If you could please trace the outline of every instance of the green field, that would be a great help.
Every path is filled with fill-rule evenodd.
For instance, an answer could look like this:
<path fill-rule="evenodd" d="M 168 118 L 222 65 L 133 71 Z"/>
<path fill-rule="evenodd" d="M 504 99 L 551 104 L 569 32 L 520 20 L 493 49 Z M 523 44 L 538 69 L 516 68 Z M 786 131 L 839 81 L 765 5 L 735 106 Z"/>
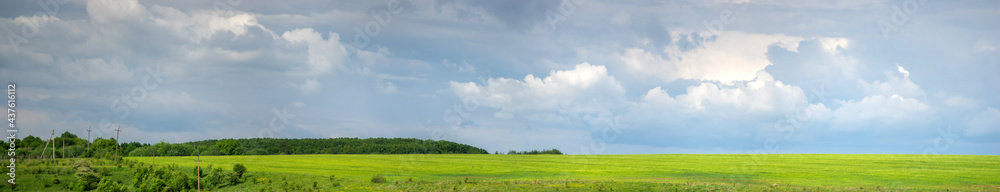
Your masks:
<path fill-rule="evenodd" d="M 781 189 L 790 190 L 943 190 L 1000 191 L 1000 156 L 956 155 L 856 155 L 822 154 L 720 155 L 663 154 L 659 155 L 282 155 L 260 156 L 201 156 L 201 164 L 228 167 L 236 163 L 245 164 L 252 176 L 246 180 L 287 180 L 312 185 L 310 181 L 322 183 L 317 189 L 356 190 L 507 190 L 622 190 L 664 189 L 668 188 L 718 190 L 736 189 L 761 190 Z M 156 157 L 155 165 L 176 165 L 180 167 L 194 167 L 196 157 Z M 228 190 L 256 190 L 268 184 L 247 181 L 245 186 L 236 186 Z M 343 185 L 338 187 L 326 186 L 331 175 L 343 180 Z M 368 181 L 376 174 L 386 176 L 388 183 L 374 184 Z M 128 157 L 143 163 L 153 163 L 152 157 Z"/>

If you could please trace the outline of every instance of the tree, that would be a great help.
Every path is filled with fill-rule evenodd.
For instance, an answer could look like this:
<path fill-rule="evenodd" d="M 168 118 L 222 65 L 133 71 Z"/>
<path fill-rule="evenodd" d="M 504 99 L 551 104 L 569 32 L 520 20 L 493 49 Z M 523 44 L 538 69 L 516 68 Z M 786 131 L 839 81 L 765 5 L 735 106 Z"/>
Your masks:
<path fill-rule="evenodd" d="M 237 155 L 241 154 L 240 151 L 240 144 L 237 140 L 233 139 L 225 139 L 215 144 L 217 147 L 223 155 Z"/>
<path fill-rule="evenodd" d="M 44 141 L 43 141 L 38 137 L 33 136 L 29 135 L 23 139 L 18 143 L 16 144 L 22 145 L 27 148 L 32 148 L 32 149 L 44 147 Z"/>
<path fill-rule="evenodd" d="M 78 137 L 75 135 L 67 131 L 63 133 L 58 137 L 62 140 L 63 139 L 65 139 L 66 145 L 74 145 L 76 140 Z"/>
<path fill-rule="evenodd" d="M 100 137 L 96 139 L 95 139 L 92 145 L 93 150 L 110 149 L 114 149 L 115 146 L 117 142 L 116 142 L 114 138 L 110 138 L 106 139 Z"/>

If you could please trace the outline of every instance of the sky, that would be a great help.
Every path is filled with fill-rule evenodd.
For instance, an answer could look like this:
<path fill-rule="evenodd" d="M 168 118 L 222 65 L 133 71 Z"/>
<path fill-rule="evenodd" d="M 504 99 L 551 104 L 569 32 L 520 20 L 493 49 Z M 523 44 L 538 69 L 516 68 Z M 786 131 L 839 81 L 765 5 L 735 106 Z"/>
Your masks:
<path fill-rule="evenodd" d="M 492 151 L 557 149 L 570 154 L 745 153 L 952 154 L 1000 155 L 1000 21 L 1000 1 L 878 0 L 808 1 L 786 0 L 686 0 L 661 1 L 537 0 L 480 1 L 418 0 L 329 1 L 175 0 L 41 0 L 0 2 L 0 82 L 16 83 L 18 137 L 68 132 L 84 137 L 91 127 L 91 137 L 112 137 L 119 126 L 121 141 L 176 143 L 209 139 L 275 137 L 279 138 L 398 137 L 456 141 Z"/>

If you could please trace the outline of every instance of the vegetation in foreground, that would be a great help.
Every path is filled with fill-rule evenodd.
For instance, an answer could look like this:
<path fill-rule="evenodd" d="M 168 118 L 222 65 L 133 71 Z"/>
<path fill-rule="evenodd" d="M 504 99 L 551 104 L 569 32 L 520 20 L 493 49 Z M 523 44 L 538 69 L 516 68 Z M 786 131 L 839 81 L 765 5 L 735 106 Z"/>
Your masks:
<path fill-rule="evenodd" d="M 284 156 L 225 156 L 201 157 L 202 162 L 224 167 L 239 163 L 248 166 L 252 181 L 261 178 L 261 182 L 247 182 L 223 190 L 270 190 L 281 191 L 284 184 L 302 186 L 304 191 L 315 182 L 319 189 L 408 191 L 413 190 L 447 191 L 538 190 L 549 191 L 553 190 L 586 191 L 616 190 L 671 191 L 675 190 L 804 191 L 824 190 L 841 191 L 875 191 L 924 190 L 1000 191 L 1000 156 L 956 155 L 845 155 L 823 154 L 724 155 L 663 154 L 659 155 L 471 155 L 467 154 L 437 155 L 306 155 Z M 155 158 L 158 163 L 176 164 L 181 167 L 194 167 L 194 157 Z M 140 162 L 152 162 L 150 157 L 129 157 Z M 337 188 L 322 188 L 324 182 L 330 187 Z"/>
<path fill-rule="evenodd" d="M 131 157 L 116 165 L 109 160 L 84 158 L 25 162 L 19 170 L 17 191 L 191 191 L 197 188 L 199 178 L 203 191 L 692 191 L 956 191 L 1000 191 L 1000 156 L 934 155 L 822 155 L 800 154 L 759 155 L 538 155 L 413 155 L 293 155 L 271 156 L 219 156 L 201 157 L 202 174 L 196 175 L 194 157 L 156 157 L 153 169 L 153 157 Z M 0 191 L 12 191 L 9 185 Z"/>

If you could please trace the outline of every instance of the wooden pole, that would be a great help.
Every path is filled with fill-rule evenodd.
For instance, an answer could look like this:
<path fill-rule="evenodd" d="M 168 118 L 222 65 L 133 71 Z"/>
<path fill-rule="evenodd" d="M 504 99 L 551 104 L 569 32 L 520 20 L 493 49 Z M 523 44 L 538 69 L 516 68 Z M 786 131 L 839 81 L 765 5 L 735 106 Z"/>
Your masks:
<path fill-rule="evenodd" d="M 116 149 L 114 158 L 114 162 L 117 163 L 118 158 L 117 158 L 119 150 L 118 147 L 119 149 L 120 129 L 120 124 L 116 130 Z"/>
<path fill-rule="evenodd" d="M 45 158 L 46 151 L 50 142 L 51 142 L 51 137 L 50 135 L 50 139 L 46 141 L 46 145 L 43 148 L 43 152 L 41 154 L 42 160 L 46 159 Z"/>
<path fill-rule="evenodd" d="M 50 136 L 50 141 L 51 139 L 53 143 L 52 146 L 52 159 L 55 159 L 55 155 L 54 140 L 54 130 L 53 130 L 51 135 Z"/>
<path fill-rule="evenodd" d="M 88 131 L 88 136 L 87 143 L 88 141 L 87 145 L 87 148 L 90 149 L 90 145 L 91 141 L 90 139 L 91 127 L 88 126 L 87 133 Z"/>

